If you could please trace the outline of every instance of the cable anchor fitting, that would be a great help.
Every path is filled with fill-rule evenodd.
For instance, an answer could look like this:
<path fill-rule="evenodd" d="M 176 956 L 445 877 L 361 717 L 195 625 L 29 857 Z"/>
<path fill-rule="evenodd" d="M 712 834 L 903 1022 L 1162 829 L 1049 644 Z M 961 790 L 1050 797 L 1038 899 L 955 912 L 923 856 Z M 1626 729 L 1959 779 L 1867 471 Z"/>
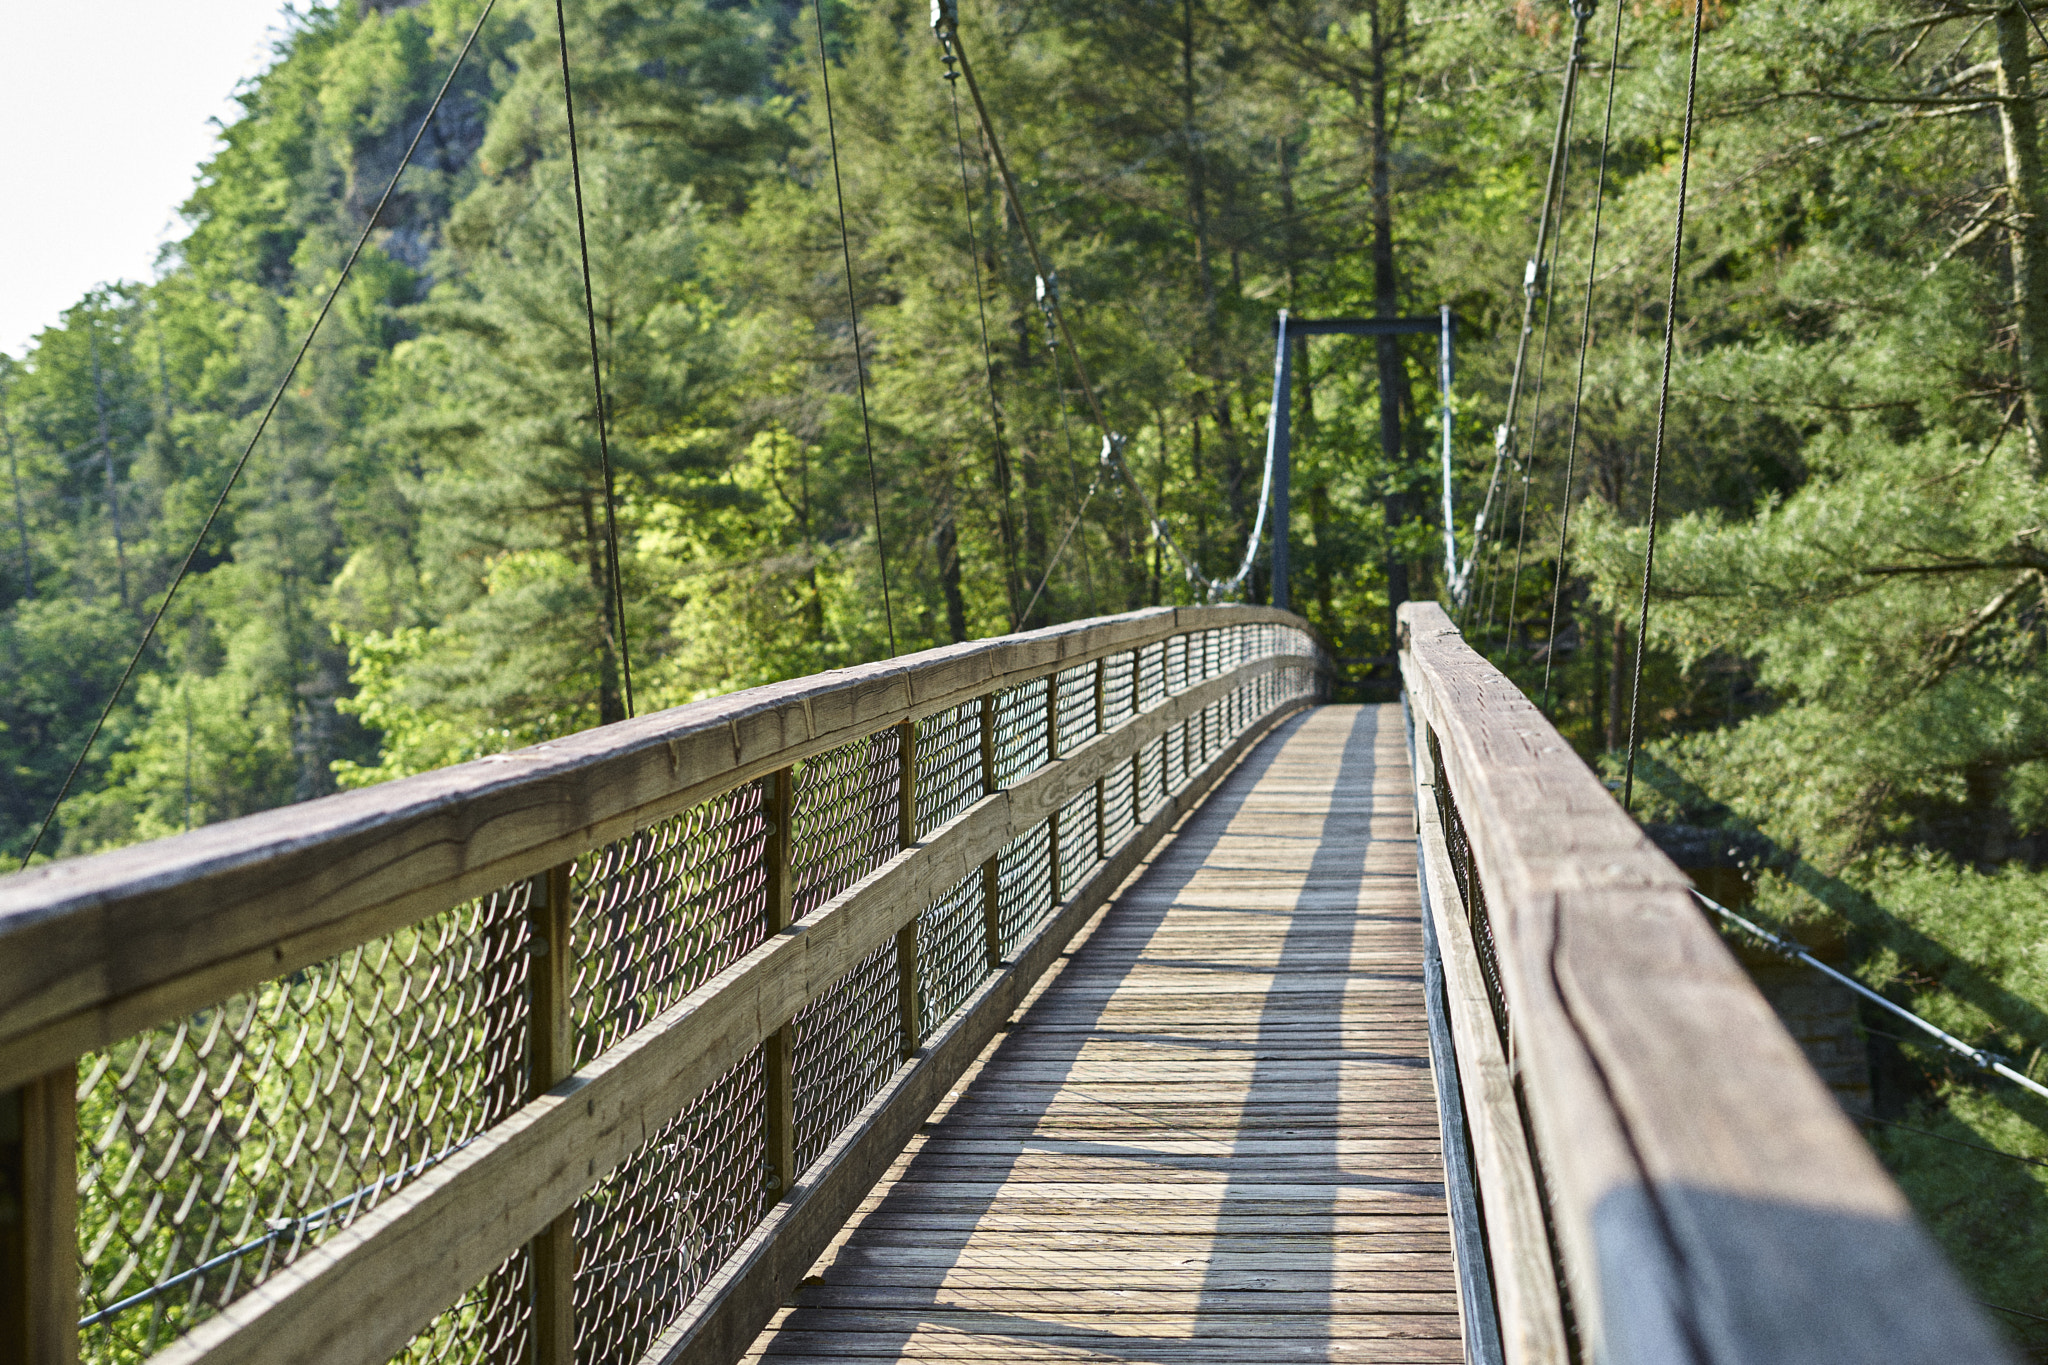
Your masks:
<path fill-rule="evenodd" d="M 1057 349 L 1056 311 L 1058 304 L 1058 280 L 1056 271 L 1052 271 L 1036 277 L 1036 299 L 1045 322 L 1048 348 Z"/>

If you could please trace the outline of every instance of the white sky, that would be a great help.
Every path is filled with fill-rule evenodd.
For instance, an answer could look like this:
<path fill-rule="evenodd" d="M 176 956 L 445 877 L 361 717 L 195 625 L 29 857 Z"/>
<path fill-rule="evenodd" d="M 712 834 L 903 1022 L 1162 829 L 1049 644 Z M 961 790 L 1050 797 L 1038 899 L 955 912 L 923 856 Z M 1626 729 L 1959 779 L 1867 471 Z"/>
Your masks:
<path fill-rule="evenodd" d="M 176 207 L 189 195 L 198 165 L 212 150 L 216 127 L 235 112 L 230 97 L 240 82 L 268 65 L 270 45 L 280 33 L 281 0 L 204 0 L 178 5 L 159 0 L 0 0 L 0 193 L 0 350 L 19 356 L 28 340 L 100 282 L 153 279 L 158 248 L 183 234 Z"/>

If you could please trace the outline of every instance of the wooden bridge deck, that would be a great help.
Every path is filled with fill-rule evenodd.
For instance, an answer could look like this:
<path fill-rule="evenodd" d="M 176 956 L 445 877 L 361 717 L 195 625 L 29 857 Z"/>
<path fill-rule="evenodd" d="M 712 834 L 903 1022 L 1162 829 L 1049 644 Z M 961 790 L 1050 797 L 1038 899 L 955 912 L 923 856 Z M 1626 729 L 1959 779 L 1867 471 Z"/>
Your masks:
<path fill-rule="evenodd" d="M 1259 745 L 1121 893 L 884 1179 L 746 1359 L 1089 1360 L 1163 1362 L 1330 1361 L 1431 1362 L 1463 1358 L 1423 1001 L 1411 782 L 1399 707 L 1324 706 L 1297 715 Z"/>

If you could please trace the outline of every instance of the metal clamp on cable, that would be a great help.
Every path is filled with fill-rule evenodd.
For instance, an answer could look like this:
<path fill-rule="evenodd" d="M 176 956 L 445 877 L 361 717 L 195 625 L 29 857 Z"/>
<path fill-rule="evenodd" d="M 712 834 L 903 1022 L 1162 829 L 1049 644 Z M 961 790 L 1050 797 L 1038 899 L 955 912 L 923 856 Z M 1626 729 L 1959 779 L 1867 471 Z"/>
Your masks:
<path fill-rule="evenodd" d="M 1058 301 L 1058 283 L 1056 270 L 1036 277 L 1036 299 L 1045 322 L 1049 349 L 1057 349 L 1056 312 Z"/>
<path fill-rule="evenodd" d="M 1526 262 L 1524 284 L 1525 295 L 1530 298 L 1543 297 L 1545 268 L 1533 257 Z"/>
<path fill-rule="evenodd" d="M 957 0 L 931 0 L 930 11 L 930 24 L 935 33 L 945 42 L 957 29 L 958 15 Z"/>

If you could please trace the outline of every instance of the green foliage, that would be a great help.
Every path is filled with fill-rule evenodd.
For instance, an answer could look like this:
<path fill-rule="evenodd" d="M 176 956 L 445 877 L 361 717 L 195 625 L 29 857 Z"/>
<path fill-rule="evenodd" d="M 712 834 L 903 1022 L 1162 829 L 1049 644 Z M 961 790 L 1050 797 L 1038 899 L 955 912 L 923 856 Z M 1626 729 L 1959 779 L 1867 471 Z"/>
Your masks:
<path fill-rule="evenodd" d="M 552 4 L 504 0 L 379 223 L 56 826 L 61 854 L 113 846 L 566 734 L 625 714 L 626 656 L 639 711 L 960 639 L 1197 596 L 1120 479 L 1105 479 L 1070 355 L 1048 351 L 1023 235 L 914 0 L 829 5 L 830 130 L 812 13 L 782 3 L 628 0 L 568 6 L 611 503 L 606 506 Z M 1644 815 L 1760 830 L 1779 852 L 1759 876 L 1760 914 L 1849 932 L 1859 970 L 1952 1028 L 2039 1067 L 2048 999 L 2035 954 L 2048 843 L 2042 441 L 2028 433 L 2001 133 L 1989 90 L 1992 27 L 1883 0 L 1710 6 L 1642 704 Z M 1461 551 L 1493 461 L 1569 20 L 1563 7 L 1195 0 L 1179 6 L 973 0 L 962 29 L 1102 404 L 1175 538 L 1212 577 L 1233 573 L 1255 517 L 1276 308 L 1307 317 L 1457 308 L 1460 376 L 1451 415 Z M 301 13 L 199 176 L 159 280 L 95 290 L 1 369 L 0 854 L 25 847 L 471 26 L 481 0 L 380 7 L 336 2 Z M 1689 13 L 1627 5 L 1582 404 L 1574 391 L 1604 66 L 1587 73 L 1517 470 L 1485 544 L 1467 626 L 1588 756 L 1611 766 L 1626 741 Z M 1434 346 L 1404 341 L 1387 395 L 1372 342 L 1328 337 L 1297 358 L 1292 597 L 1345 657 L 1390 652 L 1388 560 L 1407 563 L 1417 596 L 1441 591 Z M 1891 1129 L 1876 1142 L 1985 1298 L 2032 1303 L 2048 1271 L 2015 1231 L 2041 1199 L 2032 1170 Z M 2044 1120 L 1916 1051 L 1915 1127 L 2038 1155 Z M 616 517 L 624 623 L 614 618 L 607 524 Z M 1263 551 L 1247 595 L 1270 591 Z"/>

